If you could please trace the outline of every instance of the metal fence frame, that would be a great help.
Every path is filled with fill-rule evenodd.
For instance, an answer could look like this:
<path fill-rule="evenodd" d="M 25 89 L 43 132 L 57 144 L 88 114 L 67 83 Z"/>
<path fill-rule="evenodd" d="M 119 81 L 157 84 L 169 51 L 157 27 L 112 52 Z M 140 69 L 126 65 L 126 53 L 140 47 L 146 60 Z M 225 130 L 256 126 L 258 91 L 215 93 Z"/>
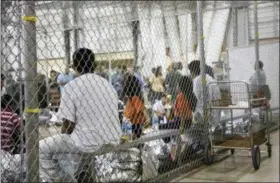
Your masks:
<path fill-rule="evenodd" d="M 26 134 L 27 144 L 27 169 L 28 167 L 27 176 L 27 182 L 39 182 L 39 162 L 38 158 L 32 158 L 38 156 L 39 152 L 38 131 L 38 122 L 37 124 L 38 116 L 38 103 L 37 99 L 33 97 L 36 90 L 36 72 L 37 68 L 36 61 L 37 61 L 36 54 L 36 47 L 33 46 L 36 45 L 36 27 L 35 23 L 36 19 L 35 10 L 35 1 L 25 1 L 24 12 L 24 18 L 25 22 L 23 27 L 24 37 L 23 43 L 24 53 L 23 63 L 26 70 L 28 70 L 27 74 L 24 81 L 26 85 L 25 90 L 25 96 L 26 104 L 25 108 L 26 118 L 26 124 L 28 124 L 24 127 Z M 202 17 L 202 1 L 197 1 L 196 3 L 197 27 L 198 25 L 197 34 L 197 38 L 200 48 L 204 48 L 203 32 Z M 121 145 L 117 148 L 112 149 L 110 153 L 119 149 L 133 147 L 137 145 L 141 144 L 145 142 L 163 138 L 163 137 L 176 136 L 179 134 L 178 131 L 172 131 L 172 132 L 155 136 L 151 138 L 137 140 L 132 142 Z M 256 36 L 255 43 L 256 64 L 259 59 L 259 47 L 258 30 L 257 7 L 257 1 L 255 1 L 254 9 L 254 13 L 255 35 Z M 189 165 L 183 165 L 179 168 L 158 177 L 150 181 L 161 180 L 165 177 L 169 177 L 175 172 L 181 172 L 186 169 L 193 168 L 193 166 L 188 164 Z M 66 27 L 64 31 L 65 39 L 65 49 L 67 60 L 67 64 L 71 63 L 70 62 L 70 58 L 69 33 L 72 30 L 66 30 Z M 205 54 L 203 49 L 200 49 L 199 56 L 201 63 L 200 67 L 203 80 L 205 80 Z M 79 27 L 78 29 L 74 29 L 75 33 L 75 48 L 78 48 Z M 66 26 L 67 24 L 68 18 L 64 16 L 64 22 Z M 205 93 L 205 88 L 205 84 L 203 84 L 203 92 Z M 77 21 L 77 17 L 75 15 L 75 21 Z M 21 64 L 19 68 L 24 68 Z M 137 44 L 135 49 L 137 52 Z M 256 70 L 259 70 L 258 66 Z M 20 32 L 22 30 L 17 30 Z M 204 96 L 204 101 L 206 100 Z"/>

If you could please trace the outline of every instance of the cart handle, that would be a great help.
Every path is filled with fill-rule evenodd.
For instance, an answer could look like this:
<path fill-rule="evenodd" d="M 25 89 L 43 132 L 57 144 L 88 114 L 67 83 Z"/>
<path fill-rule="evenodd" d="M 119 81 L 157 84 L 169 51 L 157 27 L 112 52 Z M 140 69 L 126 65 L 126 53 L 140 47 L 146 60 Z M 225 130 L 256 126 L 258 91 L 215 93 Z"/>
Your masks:
<path fill-rule="evenodd" d="M 266 100 L 266 98 L 258 98 L 256 99 L 252 99 L 250 100 L 251 102 L 262 101 Z"/>

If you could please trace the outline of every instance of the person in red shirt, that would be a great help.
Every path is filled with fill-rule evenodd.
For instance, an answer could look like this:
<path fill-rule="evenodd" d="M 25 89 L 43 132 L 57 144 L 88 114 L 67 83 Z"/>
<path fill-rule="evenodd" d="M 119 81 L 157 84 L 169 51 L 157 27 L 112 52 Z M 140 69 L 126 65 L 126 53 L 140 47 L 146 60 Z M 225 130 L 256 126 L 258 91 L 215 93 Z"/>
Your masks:
<path fill-rule="evenodd" d="M 15 147 L 15 145 L 19 142 L 14 142 L 15 137 L 20 135 L 20 118 L 12 109 L 12 97 L 9 95 L 6 94 L 1 97 L 1 150 L 3 150 L 12 153 Z"/>
<path fill-rule="evenodd" d="M 144 100 L 141 91 L 141 87 L 139 83 L 139 81 L 134 75 L 128 74 L 129 75 L 126 75 L 123 85 L 124 84 L 123 88 L 124 96 L 127 97 L 127 100 L 124 111 L 124 117 L 128 119 L 131 122 L 132 126 L 132 132 L 133 136 L 138 138 L 141 136 L 142 130 L 142 126 L 146 120 L 144 111 L 145 109 Z"/>
<path fill-rule="evenodd" d="M 182 76 L 178 84 L 179 91 L 175 101 L 174 112 L 175 117 L 178 119 L 177 125 L 181 127 L 180 128 L 181 130 L 186 129 L 190 127 L 192 122 L 192 112 L 194 112 L 196 107 L 197 102 L 197 98 L 196 98 L 194 93 L 193 92 L 193 83 L 190 77 L 184 76 Z"/>

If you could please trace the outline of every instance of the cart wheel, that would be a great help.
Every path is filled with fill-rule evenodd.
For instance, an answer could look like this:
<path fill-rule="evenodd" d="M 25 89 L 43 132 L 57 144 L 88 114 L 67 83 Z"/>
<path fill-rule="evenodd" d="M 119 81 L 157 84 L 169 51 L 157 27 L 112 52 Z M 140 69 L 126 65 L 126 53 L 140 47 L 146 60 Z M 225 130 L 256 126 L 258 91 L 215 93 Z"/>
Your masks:
<path fill-rule="evenodd" d="M 211 144 L 209 143 L 207 143 L 204 150 L 204 160 L 206 165 L 211 165 L 212 164 L 214 159 L 214 155 L 212 155 L 211 150 Z"/>
<path fill-rule="evenodd" d="M 260 151 L 259 146 L 255 145 L 257 146 L 252 147 L 252 160 L 254 169 L 257 170 L 259 169 L 261 160 L 261 155 Z"/>
<path fill-rule="evenodd" d="M 267 149 L 268 157 L 270 158 L 272 155 L 272 145 L 270 144 L 265 144 L 267 145 Z"/>
<path fill-rule="evenodd" d="M 234 155 L 235 151 L 235 149 L 230 149 L 231 155 Z"/>

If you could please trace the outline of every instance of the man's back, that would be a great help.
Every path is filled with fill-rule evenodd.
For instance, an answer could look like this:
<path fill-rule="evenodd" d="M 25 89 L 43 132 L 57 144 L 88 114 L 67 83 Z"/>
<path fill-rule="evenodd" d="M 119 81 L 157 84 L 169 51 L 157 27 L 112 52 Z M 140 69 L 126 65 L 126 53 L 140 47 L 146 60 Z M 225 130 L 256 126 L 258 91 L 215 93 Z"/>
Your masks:
<path fill-rule="evenodd" d="M 92 150 L 97 148 L 105 143 L 120 143 L 121 129 L 118 116 L 118 97 L 116 92 L 109 82 L 100 76 L 93 74 L 85 74 L 80 76 L 68 83 L 65 87 L 64 91 L 64 95 L 62 98 L 60 109 L 58 115 L 63 118 L 65 118 L 75 123 L 75 128 L 71 136 L 77 145 L 78 146 L 83 148 Z"/>
<path fill-rule="evenodd" d="M 250 79 L 251 86 L 252 85 L 259 85 L 257 84 L 262 85 L 266 85 L 266 75 L 264 71 L 265 70 L 259 70 L 259 77 L 258 75 L 258 71 L 255 71 L 255 72 Z M 259 78 L 259 82 L 258 84 L 258 80 Z"/>

